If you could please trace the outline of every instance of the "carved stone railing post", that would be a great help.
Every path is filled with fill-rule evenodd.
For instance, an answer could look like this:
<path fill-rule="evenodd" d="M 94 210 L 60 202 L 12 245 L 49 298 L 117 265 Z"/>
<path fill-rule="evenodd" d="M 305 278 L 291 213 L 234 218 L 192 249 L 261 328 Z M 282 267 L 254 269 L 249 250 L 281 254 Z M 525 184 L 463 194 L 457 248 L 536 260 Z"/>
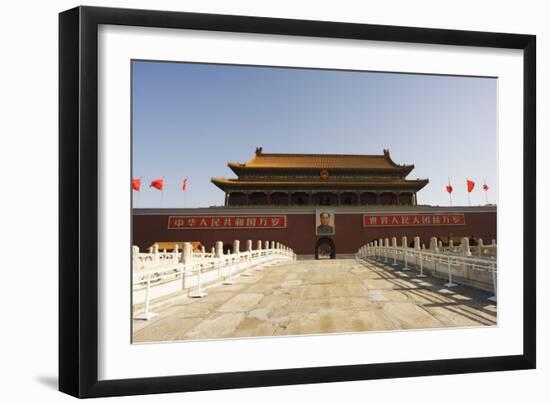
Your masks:
<path fill-rule="evenodd" d="M 430 241 L 429 249 L 434 252 L 437 253 L 439 252 L 439 248 L 438 246 L 437 239 L 436 237 L 432 237 L 431 236 Z"/>
<path fill-rule="evenodd" d="M 221 258 L 223 255 L 223 245 L 222 241 L 216 241 L 215 246 L 215 257 L 217 258 Z"/>
<path fill-rule="evenodd" d="M 159 260 L 159 253 L 158 244 L 155 243 L 153 246 L 153 255 L 154 253 L 153 262 L 156 264 L 158 264 Z"/>
<path fill-rule="evenodd" d="M 260 250 L 262 249 L 262 242 L 261 240 L 257 240 L 257 248 L 255 249 Z"/>
<path fill-rule="evenodd" d="M 135 271 L 138 269 L 139 269 L 139 246 L 134 246 L 136 245 L 132 246 L 132 270 Z"/>
<path fill-rule="evenodd" d="M 392 252 L 393 259 L 393 263 L 392 266 L 397 266 L 397 248 L 398 246 L 396 237 L 392 237 L 391 240 L 391 245 L 393 249 Z"/>
<path fill-rule="evenodd" d="M 234 268 L 233 264 L 234 262 L 234 258 L 230 258 L 226 260 L 227 265 L 226 266 L 226 274 L 224 281 L 221 283 L 224 285 L 230 285 L 234 284 L 234 280 L 233 282 L 232 278 Z M 237 254 L 237 261 L 235 262 L 239 262 L 238 261 L 239 250 L 238 252 L 239 245 L 239 240 L 234 240 L 233 247 L 233 254 Z M 231 249 L 227 249 L 227 256 L 231 255 Z M 222 246 L 222 250 L 223 252 L 223 248 Z"/>
<path fill-rule="evenodd" d="M 420 242 L 420 238 L 419 236 L 415 236 L 414 239 L 414 249 L 416 250 L 420 250 L 421 248 Z"/>
<path fill-rule="evenodd" d="M 472 255 L 470 249 L 469 243 L 469 239 L 467 237 L 463 237 L 461 241 L 461 250 L 462 254 L 466 256 L 470 256 Z"/>
<path fill-rule="evenodd" d="M 484 245 L 483 244 L 483 240 L 480 238 L 478 238 L 477 242 L 478 252 L 478 256 L 482 256 L 483 254 L 483 249 Z"/>
<path fill-rule="evenodd" d="M 192 258 L 192 247 L 191 243 L 187 242 L 186 241 L 183 245 L 182 260 L 184 264 L 191 262 Z"/>
<path fill-rule="evenodd" d="M 177 244 L 174 245 L 173 254 L 173 262 L 178 262 L 178 258 L 179 253 L 178 246 Z"/>
<path fill-rule="evenodd" d="M 407 253 L 408 243 L 407 238 L 406 236 L 402 236 L 402 248 L 406 249 L 403 251 L 404 259 L 404 264 L 403 271 L 409 270 L 408 265 L 408 255 L 407 257 L 408 251 Z"/>

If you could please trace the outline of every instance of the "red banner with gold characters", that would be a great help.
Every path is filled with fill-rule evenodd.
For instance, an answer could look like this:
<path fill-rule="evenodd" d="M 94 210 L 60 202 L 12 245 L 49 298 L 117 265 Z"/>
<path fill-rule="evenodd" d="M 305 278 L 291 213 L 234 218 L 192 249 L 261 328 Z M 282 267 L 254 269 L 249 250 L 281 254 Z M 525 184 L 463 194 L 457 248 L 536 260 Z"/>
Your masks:
<path fill-rule="evenodd" d="M 253 229 L 262 229 L 266 228 L 271 229 L 286 228 L 286 215 L 276 215 L 274 216 L 170 216 L 168 222 L 168 229 L 244 229 L 248 228 Z"/>
<path fill-rule="evenodd" d="M 454 213 L 450 214 L 410 214 L 388 215 L 379 214 L 373 215 L 363 215 L 363 227 L 380 227 L 403 226 L 438 226 L 461 225 L 465 225 L 466 223 L 464 214 L 460 213 Z"/>

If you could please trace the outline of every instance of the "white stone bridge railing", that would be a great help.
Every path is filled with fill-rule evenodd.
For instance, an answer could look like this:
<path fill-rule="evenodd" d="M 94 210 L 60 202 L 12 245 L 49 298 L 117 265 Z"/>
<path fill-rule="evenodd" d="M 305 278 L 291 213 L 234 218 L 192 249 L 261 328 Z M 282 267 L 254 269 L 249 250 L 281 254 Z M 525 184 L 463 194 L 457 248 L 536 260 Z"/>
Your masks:
<path fill-rule="evenodd" d="M 493 239 L 489 245 L 485 244 L 484 243 L 483 239 L 479 238 L 475 241 L 475 245 L 468 245 L 468 250 L 466 255 L 495 258 L 497 254 L 497 249 L 496 240 Z M 465 236 L 462 240 L 460 245 L 455 246 L 452 239 L 449 240 L 449 245 L 444 246 L 441 240 L 437 242 L 437 248 L 438 252 L 442 253 L 457 254 L 464 254 L 466 244 L 469 244 L 469 240 Z M 430 249 L 432 249 L 434 245 L 433 239 L 430 244 Z"/>
<path fill-rule="evenodd" d="M 496 256 L 482 254 L 475 256 L 472 252 L 467 238 L 463 238 L 460 246 L 451 250 L 441 251 L 436 238 L 432 237 L 430 243 L 430 249 L 426 249 L 424 245 L 420 246 L 420 237 L 414 237 L 414 248 L 408 247 L 407 238 L 403 236 L 401 246 L 397 246 L 397 240 L 394 236 L 391 241 L 387 238 L 376 240 L 360 248 L 356 254 L 356 258 L 362 260 L 370 259 L 385 263 L 391 270 L 392 266 L 402 266 L 403 271 L 410 270 L 412 266 L 419 271 L 418 277 L 430 276 L 447 280 L 444 286 L 451 288 L 458 285 L 455 282 L 493 293 L 489 300 L 496 302 L 497 290 L 497 263 Z M 494 250 L 496 255 L 496 244 Z"/>
<path fill-rule="evenodd" d="M 274 241 L 257 241 L 257 248 L 252 250 L 252 240 L 247 240 L 246 251 L 240 252 L 240 240 L 235 240 L 233 244 L 233 253 L 229 250 L 224 254 L 222 241 L 218 241 L 211 253 L 201 252 L 193 252 L 191 243 L 184 243 L 183 251 L 179 252 L 177 246 L 173 252 L 160 252 L 156 246 L 152 247 L 148 253 L 140 253 L 137 246 L 133 246 L 133 296 L 134 318 L 148 320 L 156 315 L 149 310 L 150 302 L 155 299 L 162 298 L 182 290 L 188 290 L 190 297 L 202 298 L 208 294 L 204 290 L 205 285 L 220 282 L 228 286 L 233 283 L 232 278 L 237 275 L 250 276 L 250 270 L 260 270 L 267 265 L 282 261 L 295 260 L 296 256 L 292 249 Z M 139 308 L 142 314 L 134 314 Z"/>

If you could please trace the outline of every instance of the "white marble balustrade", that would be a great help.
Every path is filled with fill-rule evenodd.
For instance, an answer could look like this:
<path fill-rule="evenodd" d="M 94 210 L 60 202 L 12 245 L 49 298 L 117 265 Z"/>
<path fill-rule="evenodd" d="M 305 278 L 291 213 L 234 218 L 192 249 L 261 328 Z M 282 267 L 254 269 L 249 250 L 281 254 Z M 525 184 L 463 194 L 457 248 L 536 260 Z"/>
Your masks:
<path fill-rule="evenodd" d="M 424 277 L 428 275 L 448 281 L 443 286 L 451 288 L 461 284 L 494 293 L 488 300 L 496 302 L 497 284 L 497 264 L 496 255 L 497 247 L 494 239 L 491 245 L 484 245 L 482 240 L 478 241 L 478 246 L 470 246 L 468 238 L 462 238 L 460 246 L 451 246 L 444 247 L 438 242 L 436 237 L 431 237 L 429 250 L 421 246 L 419 237 L 414 237 L 414 247 L 408 247 L 407 237 L 402 237 L 401 247 L 397 245 L 395 236 L 390 247 L 389 242 L 383 243 L 379 239 L 360 247 L 356 254 L 356 259 L 382 262 L 387 270 L 393 270 L 398 267 L 403 271 L 414 269 L 419 272 L 418 277 Z"/>
<path fill-rule="evenodd" d="M 149 249 L 149 253 L 140 253 L 138 246 L 133 246 L 133 306 L 145 305 L 144 310 L 134 318 L 150 319 L 153 313 L 148 310 L 150 302 L 186 289 L 191 297 L 201 297 L 206 296 L 204 289 L 206 285 L 221 282 L 225 284 L 230 284 L 233 277 L 241 274 L 246 276 L 251 269 L 260 269 L 266 265 L 289 260 L 296 260 L 296 256 L 291 248 L 273 241 L 257 242 L 257 249 L 252 249 L 252 241 L 247 239 L 246 251 L 240 251 L 240 240 L 234 240 L 233 249 L 224 254 L 222 241 L 218 241 L 210 253 L 206 253 L 204 249 L 200 252 L 193 252 L 191 243 L 184 243 L 182 251 L 175 250 L 171 252 L 159 251 L 156 245 Z"/>

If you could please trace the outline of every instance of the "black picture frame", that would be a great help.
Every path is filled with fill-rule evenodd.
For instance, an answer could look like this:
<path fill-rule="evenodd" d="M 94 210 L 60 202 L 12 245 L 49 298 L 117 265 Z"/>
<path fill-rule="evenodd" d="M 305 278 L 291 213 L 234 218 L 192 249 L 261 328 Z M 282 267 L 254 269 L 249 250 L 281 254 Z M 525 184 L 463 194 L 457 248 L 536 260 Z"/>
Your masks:
<path fill-rule="evenodd" d="M 59 391 L 78 397 L 96 397 L 315 383 L 525 369 L 533 369 L 536 365 L 536 140 L 536 36 L 528 35 L 390 26 L 302 20 L 110 8 L 78 7 L 59 14 L 59 284 Z M 350 39 L 517 49 L 523 50 L 524 83 L 523 96 L 523 180 L 523 233 L 523 351 L 521 355 L 324 367 L 302 368 L 98 381 L 98 81 L 98 28 L 100 24 L 235 32 Z"/>

